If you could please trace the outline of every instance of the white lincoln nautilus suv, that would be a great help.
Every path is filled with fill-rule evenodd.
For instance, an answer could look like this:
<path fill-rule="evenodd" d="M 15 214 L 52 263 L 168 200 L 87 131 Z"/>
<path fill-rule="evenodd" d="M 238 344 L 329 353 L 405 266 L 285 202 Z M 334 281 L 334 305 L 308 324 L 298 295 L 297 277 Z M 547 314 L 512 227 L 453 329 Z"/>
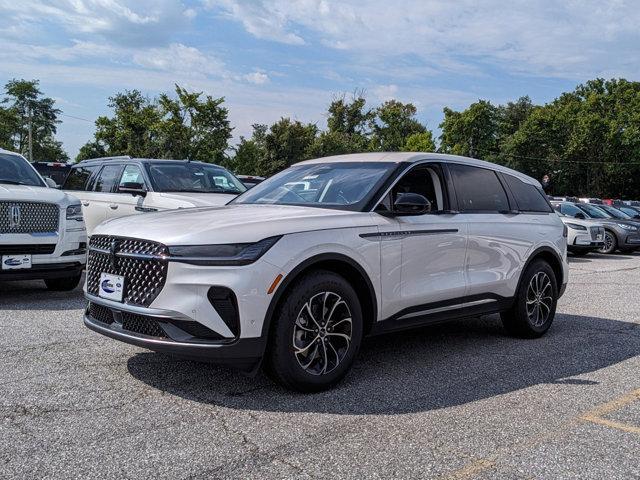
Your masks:
<path fill-rule="evenodd" d="M 427 153 L 369 153 L 322 158 L 298 163 L 254 187 L 225 206 L 163 212 L 108 221 L 97 227 L 90 240 L 87 268 L 85 325 L 101 334 L 145 348 L 196 359 L 227 363 L 252 373 L 263 363 L 268 373 L 285 386 L 302 391 L 316 391 L 333 386 L 350 370 L 364 336 L 455 318 L 498 312 L 508 333 L 529 338 L 542 336 L 553 323 L 557 300 L 564 290 L 568 279 L 566 229 L 546 199 L 538 182 L 514 170 L 468 158 Z"/>

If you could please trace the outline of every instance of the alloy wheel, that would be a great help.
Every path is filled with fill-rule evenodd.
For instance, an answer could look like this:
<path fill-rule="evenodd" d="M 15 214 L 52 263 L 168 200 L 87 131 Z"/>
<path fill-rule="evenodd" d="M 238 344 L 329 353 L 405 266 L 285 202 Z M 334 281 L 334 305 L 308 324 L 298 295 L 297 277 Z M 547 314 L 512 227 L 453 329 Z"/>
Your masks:
<path fill-rule="evenodd" d="M 310 298 L 302 307 L 295 321 L 293 332 L 293 345 L 295 356 L 301 368 L 311 375 L 324 375 L 330 373 L 338 367 L 349 350 L 351 344 L 353 327 L 351 312 L 348 305 L 337 293 L 326 291 L 317 294 Z"/>
<path fill-rule="evenodd" d="M 608 232 L 605 233 L 605 234 L 603 247 L 598 250 L 601 253 L 611 253 L 613 249 L 614 243 L 614 239 L 612 234 Z"/>
<path fill-rule="evenodd" d="M 538 272 L 532 277 L 527 289 L 526 303 L 526 307 L 528 318 L 532 326 L 537 327 L 541 327 L 549 318 L 553 304 L 552 285 L 550 278 L 545 272 Z"/>

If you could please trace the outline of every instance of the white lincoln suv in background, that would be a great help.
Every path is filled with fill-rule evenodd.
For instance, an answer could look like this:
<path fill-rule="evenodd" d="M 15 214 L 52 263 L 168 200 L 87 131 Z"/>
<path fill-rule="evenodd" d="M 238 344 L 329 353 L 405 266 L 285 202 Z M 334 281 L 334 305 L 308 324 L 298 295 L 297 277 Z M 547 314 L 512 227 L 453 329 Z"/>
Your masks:
<path fill-rule="evenodd" d="M 469 158 L 425 153 L 373 153 L 331 157 L 301 162 L 255 186 L 224 207 L 165 212 L 109 221 L 96 228 L 91 238 L 87 269 L 85 325 L 101 334 L 142 347 L 198 359 L 228 363 L 252 372 L 263 362 L 271 376 L 289 388 L 312 392 L 330 387 L 348 373 L 364 336 L 418 326 L 446 319 L 500 312 L 507 332 L 530 339 L 544 334 L 553 322 L 557 300 L 564 290 L 568 279 L 566 231 L 535 180 L 510 169 Z"/>
<path fill-rule="evenodd" d="M 1 258 L 0 281 L 9 280 L 43 279 L 50 290 L 71 290 L 79 284 L 86 257 L 86 233 L 79 200 L 47 186 L 44 180 L 24 157 L 16 153 L 0 149 L 0 254 Z"/>
<path fill-rule="evenodd" d="M 107 220 L 136 214 L 183 208 L 224 205 L 247 188 L 232 174 L 221 166 L 199 162 L 183 160 L 164 160 L 131 158 L 127 156 L 85 160 L 74 165 L 61 188 L 78 197 L 81 201 L 89 237 L 97 225 Z"/>

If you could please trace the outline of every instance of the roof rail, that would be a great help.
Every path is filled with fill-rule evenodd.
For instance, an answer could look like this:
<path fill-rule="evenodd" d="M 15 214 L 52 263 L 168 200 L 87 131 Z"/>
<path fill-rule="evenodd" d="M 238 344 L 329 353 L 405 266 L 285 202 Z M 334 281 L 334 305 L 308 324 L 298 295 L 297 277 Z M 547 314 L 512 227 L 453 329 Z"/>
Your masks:
<path fill-rule="evenodd" d="M 131 156 L 127 155 L 123 155 L 121 156 L 115 156 L 99 157 L 82 160 L 83 161 L 77 162 L 80 163 L 98 160 L 110 160 L 127 159 L 131 159 Z"/>

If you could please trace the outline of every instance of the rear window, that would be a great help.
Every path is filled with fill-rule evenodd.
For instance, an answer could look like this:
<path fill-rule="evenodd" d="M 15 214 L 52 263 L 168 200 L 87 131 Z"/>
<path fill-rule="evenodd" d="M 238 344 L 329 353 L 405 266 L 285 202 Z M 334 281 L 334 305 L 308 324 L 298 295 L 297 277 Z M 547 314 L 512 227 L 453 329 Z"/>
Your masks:
<path fill-rule="evenodd" d="M 510 209 L 506 193 L 496 174 L 493 170 L 477 167 L 455 164 L 450 164 L 449 168 L 452 174 L 460 211 L 496 212 L 507 211 Z"/>
<path fill-rule="evenodd" d="M 520 210 L 526 212 L 538 212 L 549 213 L 552 211 L 542 193 L 535 186 L 528 184 L 513 176 L 508 174 L 502 174 L 509 188 L 515 197 L 517 203 Z"/>
<path fill-rule="evenodd" d="M 97 172 L 98 166 L 88 166 L 84 167 L 80 167 L 72 168 L 65 181 L 62 187 L 63 190 L 82 191 L 87 190 L 87 184 L 93 173 Z"/>

